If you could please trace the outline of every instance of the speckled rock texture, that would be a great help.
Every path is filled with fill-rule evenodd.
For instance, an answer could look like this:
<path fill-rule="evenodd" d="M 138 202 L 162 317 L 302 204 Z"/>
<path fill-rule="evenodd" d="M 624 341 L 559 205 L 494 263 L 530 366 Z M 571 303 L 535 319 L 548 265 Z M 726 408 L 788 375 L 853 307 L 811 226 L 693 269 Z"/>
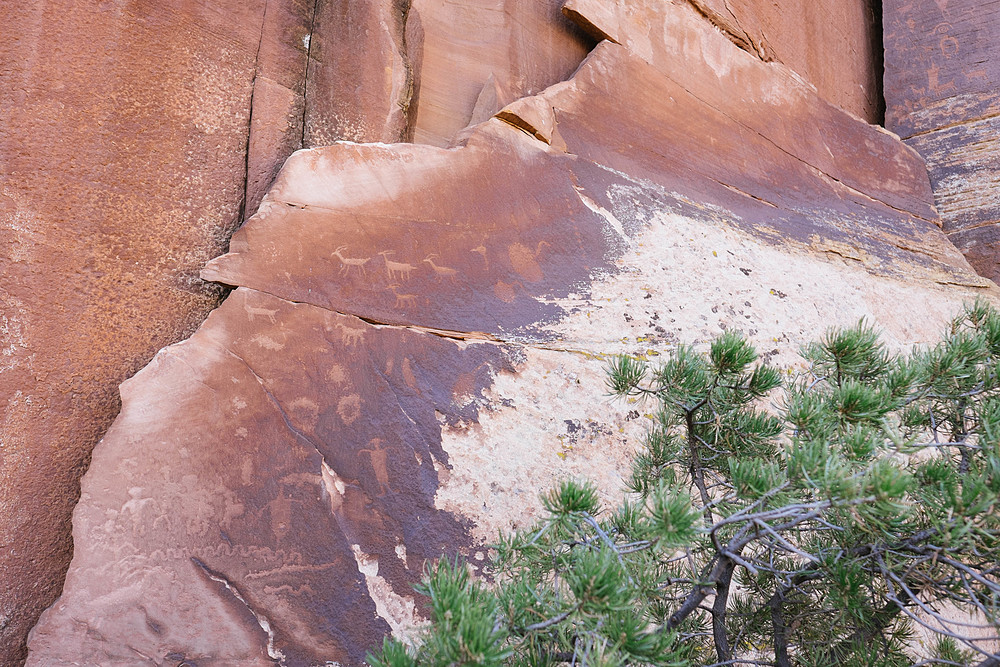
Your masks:
<path fill-rule="evenodd" d="M 201 2 L 80 2 L 49 0 L 0 4 L 0 304 L 0 664 L 14 665 L 24 657 L 24 638 L 40 612 L 57 597 L 71 555 L 70 516 L 91 449 L 119 409 L 117 385 L 147 363 L 157 350 L 190 334 L 217 303 L 222 290 L 197 278 L 203 263 L 226 248 L 229 235 L 240 220 L 245 198 L 260 200 L 279 162 L 300 145 L 305 51 L 301 43 L 312 19 L 305 7 L 292 1 Z"/>
<path fill-rule="evenodd" d="M 605 401 L 602 357 L 622 350 L 655 358 L 679 342 L 704 341 L 727 328 L 741 328 L 774 362 L 795 368 L 789 351 L 829 326 L 870 318 L 896 347 L 932 340 L 965 298 L 998 296 L 996 285 L 978 276 L 940 231 L 922 159 L 894 136 L 842 112 L 786 67 L 741 50 L 685 2 L 570 0 L 570 14 L 612 40 L 600 43 L 569 80 L 509 104 L 448 147 L 342 143 L 295 153 L 256 213 L 234 236 L 228 253 L 208 263 L 201 276 L 237 288 L 189 340 L 162 350 L 151 364 L 122 386 L 123 412 L 94 452 L 73 521 L 75 552 L 62 594 L 30 635 L 30 665 L 205 664 L 361 665 L 365 651 L 387 631 L 404 636 L 420 621 L 421 602 L 411 593 L 424 559 L 460 551 L 479 564 L 493 531 L 531 520 L 538 492 L 562 474 L 598 474 L 607 497 L 615 496 L 630 445 L 643 429 L 642 407 Z"/>
<path fill-rule="evenodd" d="M 981 274 L 996 281 L 1000 275 L 1000 156 L 1000 4 L 987 0 L 940 0 L 933 2 L 886 0 L 884 12 L 886 126 L 900 136 L 926 159 L 937 205 L 946 233 Z"/>

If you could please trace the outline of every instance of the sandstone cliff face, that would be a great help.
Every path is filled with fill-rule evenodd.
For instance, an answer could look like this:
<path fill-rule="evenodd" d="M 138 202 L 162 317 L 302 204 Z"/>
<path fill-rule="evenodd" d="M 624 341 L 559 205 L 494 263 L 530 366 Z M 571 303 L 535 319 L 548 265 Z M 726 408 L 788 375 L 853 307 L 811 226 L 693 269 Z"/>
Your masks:
<path fill-rule="evenodd" d="M 705 340 L 727 328 L 740 328 L 765 351 L 808 341 L 826 326 L 870 317 L 897 346 L 931 340 L 964 298 L 998 291 L 975 273 L 939 228 L 923 161 L 894 136 L 844 113 L 788 68 L 739 48 L 685 2 L 570 0 L 568 8 L 591 32 L 612 38 L 599 44 L 569 80 L 508 104 L 492 118 L 460 134 L 454 147 L 344 143 L 298 152 L 287 162 L 256 213 L 234 236 L 228 253 L 209 263 L 202 277 L 238 288 L 189 340 L 166 349 L 122 388 L 123 412 L 95 451 L 73 522 L 75 552 L 62 597 L 45 614 L 31 635 L 29 664 L 317 664 L 360 664 L 366 648 L 387 631 L 405 634 L 420 617 L 411 589 L 424 559 L 458 551 L 481 563 L 482 541 L 498 528 L 530 520 L 536 493 L 558 475 L 599 473 L 612 496 L 632 438 L 644 428 L 625 406 L 603 402 L 601 356 L 611 353 L 662 354 L 678 341 Z M 768 352 L 776 363 L 795 363 L 789 356 Z"/>
<path fill-rule="evenodd" d="M 562 0 L 466 0 L 462 2 L 442 2 L 438 0 L 411 0 L 408 14 L 407 35 L 417 77 L 415 91 L 415 126 L 413 138 L 416 142 L 439 146 L 448 146 L 467 125 L 484 121 L 508 103 L 527 95 L 532 95 L 570 75 L 593 45 L 592 39 L 561 14 Z"/>
<path fill-rule="evenodd" d="M 41 611 L 57 596 L 71 552 L 69 518 L 92 447 L 118 411 L 117 385 L 147 362 L 157 350 L 190 334 L 218 302 L 222 290 L 197 278 L 204 262 L 225 250 L 231 230 L 256 208 L 285 158 L 295 149 L 345 138 L 368 141 L 395 141 L 413 136 L 421 35 L 407 41 L 406 26 L 419 16 L 397 2 L 332 2 L 325 0 L 178 1 L 115 0 L 93 3 L 47 0 L 0 5 L 5 37 L 0 42 L 0 386 L 3 409 L 0 438 L 0 664 L 14 664 L 23 657 L 25 636 Z M 551 24 L 552 6 L 540 13 L 528 2 L 509 5 L 505 20 L 519 27 L 495 45 L 494 61 L 505 55 L 520 64 L 510 90 L 524 93 L 522 77 L 538 90 L 565 77 L 586 53 L 585 40 L 571 23 Z M 537 40 L 551 42 L 557 62 L 525 59 Z M 462 116 L 467 100 L 455 100 L 456 113 L 439 94 L 442 113 Z M 425 16 L 423 26 L 440 33 Z"/>
<path fill-rule="evenodd" d="M 217 302 L 221 291 L 197 279 L 203 262 L 222 251 L 240 216 L 247 169 L 247 144 L 252 99 L 276 121 L 254 132 L 251 172 L 266 171 L 260 163 L 282 158 L 298 145 L 304 53 L 299 42 L 309 20 L 291 3 L 272 2 L 266 17 L 263 0 L 237 3 L 137 2 L 82 3 L 63 1 L 3 3 L 0 12 L 4 35 L 0 43 L 0 333 L 0 397 L 4 416 L 0 429 L 0 664 L 17 664 L 26 634 L 43 608 L 57 596 L 72 548 L 68 538 L 70 514 L 93 445 L 119 409 L 115 385 L 144 365 L 156 350 L 189 334 Z"/>
<path fill-rule="evenodd" d="M 996 94 L 1000 80 L 1000 47 L 996 38 L 1000 17 L 1000 7 L 995 3 L 964 0 L 917 2 L 886 0 L 885 9 L 886 70 L 885 74 L 886 126 L 897 133 L 926 159 L 945 232 L 981 274 L 992 279 L 1000 278 L 1000 259 L 996 250 L 1000 236 L 1000 196 L 996 187 L 1000 172 L 1000 95 Z"/>
<path fill-rule="evenodd" d="M 831 102 L 871 123 L 880 123 L 883 111 L 880 71 L 882 67 L 882 50 L 880 30 L 881 0 L 845 0 L 841 2 L 816 2 L 812 0 L 784 0 L 767 2 L 759 0 L 687 0 L 737 44 L 766 61 L 776 60 L 785 64 L 816 86 L 820 94 Z"/>

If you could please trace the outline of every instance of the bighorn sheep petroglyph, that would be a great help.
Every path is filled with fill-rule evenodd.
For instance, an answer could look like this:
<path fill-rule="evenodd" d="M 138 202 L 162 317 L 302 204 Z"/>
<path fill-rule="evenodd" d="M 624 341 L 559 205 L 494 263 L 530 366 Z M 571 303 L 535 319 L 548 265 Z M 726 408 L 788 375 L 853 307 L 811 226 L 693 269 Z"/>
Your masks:
<path fill-rule="evenodd" d="M 438 280 L 449 279 L 454 280 L 454 279 L 458 272 L 457 270 L 446 266 L 441 266 L 436 264 L 432 259 L 439 257 L 437 254 L 431 254 L 421 261 L 429 264 Z"/>
<path fill-rule="evenodd" d="M 392 261 L 388 257 L 388 255 L 395 254 L 395 250 L 386 250 L 378 253 L 384 259 L 387 272 L 390 280 L 409 280 L 410 274 L 416 267 L 408 263 Z"/>
<path fill-rule="evenodd" d="M 348 246 L 340 246 L 330 255 L 337 257 L 342 264 L 339 275 L 348 275 L 351 268 L 355 267 L 359 268 L 364 275 L 367 275 L 365 264 L 372 258 L 353 258 L 345 257 L 341 254 Z"/>

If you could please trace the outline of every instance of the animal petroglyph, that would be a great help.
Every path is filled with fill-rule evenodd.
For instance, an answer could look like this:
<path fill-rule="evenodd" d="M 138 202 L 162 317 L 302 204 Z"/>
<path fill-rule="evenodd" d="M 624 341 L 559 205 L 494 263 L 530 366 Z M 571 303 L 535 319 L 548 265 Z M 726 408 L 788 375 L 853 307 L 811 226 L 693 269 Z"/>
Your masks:
<path fill-rule="evenodd" d="M 264 317 L 268 319 L 270 323 L 274 324 L 276 320 L 275 319 L 278 309 L 269 309 L 251 306 L 248 302 L 244 302 L 244 309 L 247 314 L 249 321 L 255 321 L 257 317 Z"/>
<path fill-rule="evenodd" d="M 388 256 L 396 252 L 392 250 L 388 250 L 377 253 L 383 257 L 389 279 L 398 281 L 403 280 L 409 280 L 411 272 L 417 267 L 408 263 L 394 261 L 389 259 Z"/>
<path fill-rule="evenodd" d="M 414 308 L 418 306 L 418 295 L 414 294 L 403 294 L 399 293 L 398 289 L 401 285 L 395 284 L 388 286 L 388 289 L 393 293 L 396 298 L 394 307 L 397 309 Z"/>
<path fill-rule="evenodd" d="M 344 257 L 341 252 L 346 250 L 348 246 L 340 246 L 330 255 L 336 257 L 341 263 L 341 267 L 338 275 L 349 275 L 350 269 L 355 268 L 360 269 L 363 275 L 367 275 L 365 264 L 372 258 L 358 258 Z"/>
<path fill-rule="evenodd" d="M 453 280 L 458 272 L 457 270 L 446 266 L 441 266 L 436 264 L 433 259 L 439 256 L 435 254 L 431 254 L 421 261 L 430 265 L 438 281 L 446 279 Z"/>
<path fill-rule="evenodd" d="M 284 344 L 270 337 L 263 334 L 258 334 L 250 340 L 263 348 L 272 351 L 278 351 L 284 349 Z"/>
<path fill-rule="evenodd" d="M 349 347 L 353 347 L 362 342 L 364 337 L 365 330 L 362 328 L 356 328 L 347 326 L 341 323 L 337 323 L 336 326 L 341 332 L 341 341 L 344 346 Z"/>

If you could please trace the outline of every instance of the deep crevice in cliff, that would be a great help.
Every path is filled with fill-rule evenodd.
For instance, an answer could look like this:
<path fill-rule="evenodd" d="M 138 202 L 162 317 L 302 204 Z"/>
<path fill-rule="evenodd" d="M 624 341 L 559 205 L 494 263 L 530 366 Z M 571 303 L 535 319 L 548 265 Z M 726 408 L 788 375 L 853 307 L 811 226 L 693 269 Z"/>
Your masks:
<path fill-rule="evenodd" d="M 238 218 L 235 222 L 237 226 L 247 218 L 247 205 L 249 197 L 250 169 L 250 155 L 252 143 L 253 125 L 256 86 L 260 65 L 260 56 L 266 25 L 268 6 L 268 0 L 265 0 L 259 31 L 259 39 L 255 54 L 251 79 L 244 158 L 243 194 L 238 213 Z"/>
<path fill-rule="evenodd" d="M 872 97 L 874 102 L 873 113 L 873 123 L 885 127 L 886 105 L 884 90 L 885 58 L 883 31 L 883 15 L 882 0 L 870 0 L 869 7 L 871 18 L 871 25 L 870 46 L 872 55 L 873 81 Z"/>
<path fill-rule="evenodd" d="M 308 88 L 314 38 L 316 19 L 319 9 L 320 0 L 314 0 L 310 20 L 308 32 L 306 36 L 307 44 L 304 70 L 303 74 L 301 131 L 299 143 L 299 148 L 308 148 L 306 140 L 307 136 L 308 108 Z"/>

